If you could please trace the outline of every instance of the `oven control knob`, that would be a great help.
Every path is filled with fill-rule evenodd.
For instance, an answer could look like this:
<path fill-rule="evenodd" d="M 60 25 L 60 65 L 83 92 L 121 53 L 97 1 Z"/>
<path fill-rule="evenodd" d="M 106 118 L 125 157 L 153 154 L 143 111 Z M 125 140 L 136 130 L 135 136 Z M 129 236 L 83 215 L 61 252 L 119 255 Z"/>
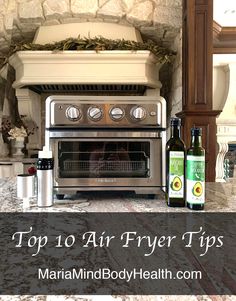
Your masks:
<path fill-rule="evenodd" d="M 131 109 L 131 115 L 133 119 L 138 120 L 143 120 L 146 116 L 146 111 L 143 107 L 139 106 L 137 106 Z"/>
<path fill-rule="evenodd" d="M 71 106 L 67 108 L 66 112 L 66 116 L 69 120 L 74 121 L 76 121 L 80 119 L 81 117 L 81 112 L 79 108 L 75 106 Z"/>
<path fill-rule="evenodd" d="M 113 107 L 110 111 L 110 115 L 111 119 L 115 120 L 113 121 L 117 121 L 121 120 L 124 116 L 124 110 L 118 107 Z"/>
<path fill-rule="evenodd" d="M 99 121 L 102 118 L 103 114 L 102 109 L 98 107 L 90 107 L 88 111 L 88 116 L 91 120 L 95 121 Z"/>

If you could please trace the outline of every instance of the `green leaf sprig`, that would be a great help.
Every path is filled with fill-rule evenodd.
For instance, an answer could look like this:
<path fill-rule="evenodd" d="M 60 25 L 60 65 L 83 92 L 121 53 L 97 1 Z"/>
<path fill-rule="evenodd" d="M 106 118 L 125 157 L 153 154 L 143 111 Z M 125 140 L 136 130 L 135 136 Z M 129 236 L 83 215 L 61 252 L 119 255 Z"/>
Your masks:
<path fill-rule="evenodd" d="M 8 56 L 2 60 L 2 65 L 7 62 L 9 57 L 13 54 L 18 51 L 56 51 L 54 52 L 69 50 L 93 50 L 97 51 L 110 50 L 128 50 L 133 51 L 144 50 L 148 50 L 154 54 L 157 58 L 160 63 L 167 63 L 171 62 L 173 58 L 176 54 L 176 52 L 162 46 L 156 44 L 152 41 L 142 42 L 144 43 L 127 40 L 122 39 L 118 39 L 114 40 L 101 37 L 87 38 L 81 38 L 79 35 L 78 38 L 70 38 L 58 42 L 41 45 L 42 44 L 28 43 L 21 43 L 12 45 L 10 50 Z"/>

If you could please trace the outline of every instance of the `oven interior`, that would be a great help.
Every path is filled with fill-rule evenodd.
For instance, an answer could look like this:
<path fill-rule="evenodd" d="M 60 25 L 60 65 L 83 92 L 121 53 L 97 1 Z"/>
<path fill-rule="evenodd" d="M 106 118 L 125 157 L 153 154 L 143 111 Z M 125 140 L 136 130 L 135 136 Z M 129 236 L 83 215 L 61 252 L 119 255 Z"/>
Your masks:
<path fill-rule="evenodd" d="M 150 175 L 150 141 L 100 141 L 99 139 L 95 141 L 58 141 L 58 168 L 59 166 L 58 174 L 59 178 L 118 178 L 148 178 Z"/>

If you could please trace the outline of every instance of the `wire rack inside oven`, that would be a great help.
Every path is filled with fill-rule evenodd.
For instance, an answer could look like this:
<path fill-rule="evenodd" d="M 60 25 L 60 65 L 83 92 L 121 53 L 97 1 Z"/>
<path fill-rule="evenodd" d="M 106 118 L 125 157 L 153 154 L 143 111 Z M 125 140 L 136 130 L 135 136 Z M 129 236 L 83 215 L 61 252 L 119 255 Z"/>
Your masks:
<path fill-rule="evenodd" d="M 66 158 L 68 159 L 63 160 L 62 169 L 61 167 L 60 172 L 61 176 L 72 177 L 86 176 L 91 177 L 91 176 L 110 177 L 143 177 L 147 175 L 148 171 L 148 161 L 144 153 L 138 155 L 139 158 L 140 156 L 140 160 L 122 160 L 104 159 L 106 154 L 103 152 L 103 157 L 98 160 L 77 160 Z M 118 154 L 122 155 L 121 153 Z"/>

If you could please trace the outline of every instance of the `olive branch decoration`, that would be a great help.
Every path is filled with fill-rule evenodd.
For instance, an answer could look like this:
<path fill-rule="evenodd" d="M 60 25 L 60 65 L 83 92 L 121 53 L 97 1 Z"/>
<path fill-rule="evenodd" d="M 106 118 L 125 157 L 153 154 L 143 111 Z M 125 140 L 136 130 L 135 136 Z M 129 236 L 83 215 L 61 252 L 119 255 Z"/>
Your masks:
<path fill-rule="evenodd" d="M 8 62 L 8 58 L 13 54 L 18 51 L 52 51 L 54 52 L 70 50 L 94 50 L 98 52 L 105 50 L 128 50 L 133 51 L 144 50 L 148 50 L 154 54 L 157 58 L 158 62 L 163 63 L 170 63 L 176 54 L 176 52 L 162 46 L 156 44 L 150 40 L 146 42 L 138 42 L 129 40 L 119 39 L 113 40 L 102 37 L 86 38 L 81 38 L 79 35 L 78 38 L 70 38 L 57 42 L 53 43 L 49 43 L 44 45 L 32 43 L 20 43 L 11 45 L 10 50 L 7 56 L 0 58 L 1 62 L 1 67 Z"/>

